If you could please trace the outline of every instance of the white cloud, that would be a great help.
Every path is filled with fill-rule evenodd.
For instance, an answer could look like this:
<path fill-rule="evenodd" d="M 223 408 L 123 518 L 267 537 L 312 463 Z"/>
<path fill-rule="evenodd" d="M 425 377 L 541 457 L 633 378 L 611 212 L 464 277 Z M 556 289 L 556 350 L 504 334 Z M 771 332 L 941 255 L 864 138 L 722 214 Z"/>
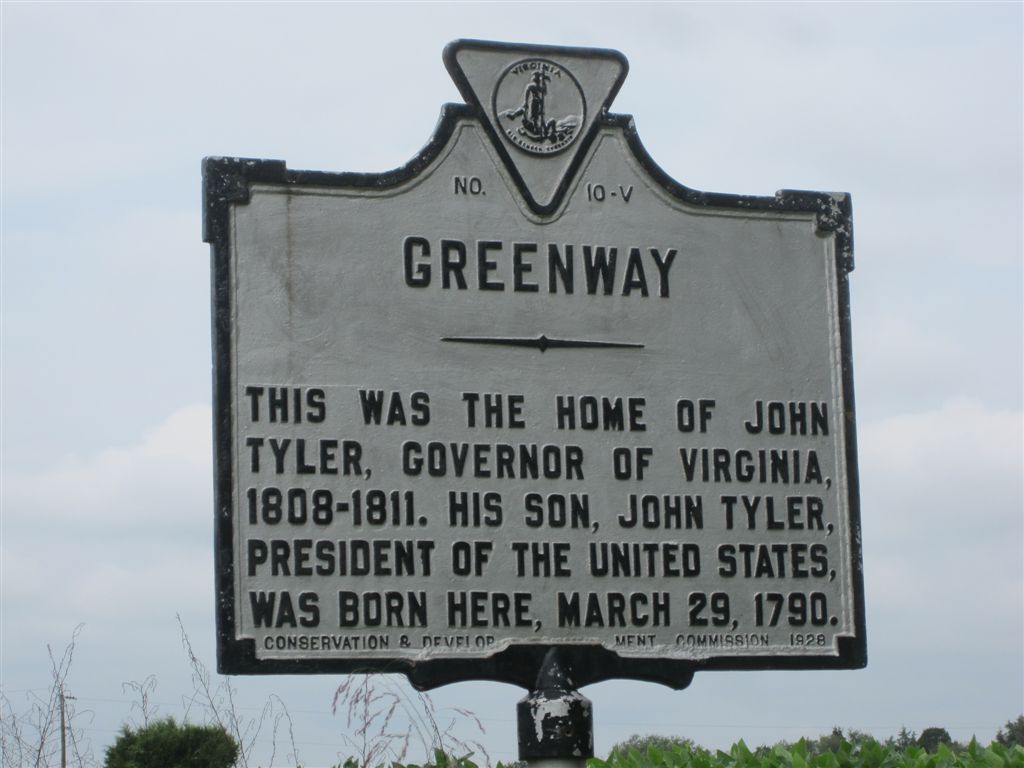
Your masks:
<path fill-rule="evenodd" d="M 927 643 L 929 648 L 989 647 L 1020 651 L 1023 595 L 1022 564 L 1024 461 L 1022 457 L 1022 412 L 990 409 L 975 401 L 959 399 L 931 411 L 897 416 L 861 427 L 859 435 L 863 526 L 868 609 L 886 628 L 903 627 L 886 640 L 895 645 Z"/>
<path fill-rule="evenodd" d="M 984 483 L 1000 483 L 1002 491 L 1018 487 L 1022 474 L 1022 436 L 1024 429 L 1021 411 L 993 410 L 974 400 L 963 398 L 948 401 L 937 410 L 899 415 L 860 428 L 860 440 L 865 449 L 865 464 L 870 471 L 883 471 L 911 484 L 940 480 L 972 488 Z"/>
<path fill-rule="evenodd" d="M 134 446 L 110 449 L 88 457 L 67 456 L 56 461 L 54 466 L 38 471 L 6 471 L 4 478 L 3 498 L 5 524 L 8 530 L 60 525 L 67 534 L 86 535 L 96 532 L 120 535 L 131 530 L 169 531 L 188 525 L 188 521 L 207 520 L 212 513 L 212 480 L 211 415 L 209 406 L 184 407 L 172 414 Z"/>
<path fill-rule="evenodd" d="M 28 659 L 47 643 L 62 644 L 73 626 L 84 623 L 83 647 L 113 656 L 109 663 L 116 676 L 140 662 L 133 656 L 146 656 L 144 648 L 175 647 L 174 616 L 207 616 L 212 609 L 214 587 L 210 408 L 198 405 L 180 408 L 130 446 L 105 450 L 90 456 L 67 456 L 51 467 L 31 472 L 5 471 L 3 481 L 3 535 L 0 557 L 2 569 L 5 664 Z M 156 661 L 142 659 L 142 665 L 156 665 Z"/>
<path fill-rule="evenodd" d="M 929 327 L 926 319 L 915 313 L 911 305 L 879 307 L 865 316 L 858 318 L 855 337 L 855 361 L 859 385 L 866 378 L 870 386 L 883 387 L 891 391 L 897 379 L 900 390 L 912 388 L 919 392 L 921 385 L 928 383 L 921 380 L 934 375 L 934 370 L 947 367 L 955 357 L 956 347 L 952 340 Z M 854 279 L 860 275 L 854 272 Z"/>
<path fill-rule="evenodd" d="M 2 308 L 5 333 L 3 349 L 4 464 L 8 469 L 54 469 L 54 461 L 65 461 L 70 454 L 93 454 L 112 445 L 126 445 L 157 420 L 185 402 L 202 403 L 210 393 L 209 249 L 200 239 L 198 160 L 190 208 L 163 208 L 144 195 L 125 204 L 105 207 L 101 216 L 89 207 L 94 197 L 55 216 L 48 207 L 24 205 L 4 217 Z"/>

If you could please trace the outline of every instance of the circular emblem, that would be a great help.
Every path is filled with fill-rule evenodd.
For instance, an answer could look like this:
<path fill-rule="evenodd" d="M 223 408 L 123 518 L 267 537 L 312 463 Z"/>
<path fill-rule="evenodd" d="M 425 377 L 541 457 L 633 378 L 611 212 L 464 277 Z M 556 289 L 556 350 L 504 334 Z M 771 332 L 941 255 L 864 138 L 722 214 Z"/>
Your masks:
<path fill-rule="evenodd" d="M 546 155 L 560 152 L 573 143 L 580 134 L 585 117 L 586 106 L 582 90 L 574 77 L 567 69 L 546 59 L 532 58 L 522 60 L 510 66 L 500 78 L 494 93 L 494 117 L 501 133 L 515 146 L 529 154 Z"/>

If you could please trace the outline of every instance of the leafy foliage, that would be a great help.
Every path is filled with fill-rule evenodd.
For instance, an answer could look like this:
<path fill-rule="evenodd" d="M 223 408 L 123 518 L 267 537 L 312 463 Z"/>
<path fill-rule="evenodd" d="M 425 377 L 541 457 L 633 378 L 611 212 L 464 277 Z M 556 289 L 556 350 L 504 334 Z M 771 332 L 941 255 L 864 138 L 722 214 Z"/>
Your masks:
<path fill-rule="evenodd" d="M 645 751 L 634 749 L 625 753 L 613 751 L 607 760 L 591 759 L 587 768 L 1024 768 L 1024 747 L 1003 745 L 997 741 L 985 749 L 973 741 L 960 752 L 955 752 L 946 744 L 939 744 L 933 754 L 916 745 L 902 750 L 867 737 L 856 743 L 846 739 L 834 741 L 824 736 L 836 749 L 814 753 L 824 743 L 821 739 L 809 742 L 802 740 L 790 745 L 782 745 L 753 751 L 741 740 L 728 751 L 712 752 L 680 742 L 663 749 L 650 744 Z"/>
<path fill-rule="evenodd" d="M 995 737 L 996 742 L 1004 746 L 1009 747 L 1016 745 L 1024 747 L 1024 715 L 1021 715 L 1015 720 L 1008 721 L 1005 726 L 998 731 Z"/>
<path fill-rule="evenodd" d="M 886 745 L 897 749 L 903 751 L 912 746 L 916 745 L 917 739 L 916 734 L 905 727 L 901 727 L 899 732 L 896 737 L 885 740 Z"/>
<path fill-rule="evenodd" d="M 929 753 L 935 753 L 941 745 L 949 746 L 953 744 L 952 738 L 945 728 L 937 727 L 930 727 L 923 730 L 917 741 L 917 745 Z"/>
<path fill-rule="evenodd" d="M 633 735 L 626 740 L 613 746 L 611 752 L 616 753 L 627 754 L 631 751 L 647 752 L 652 747 L 660 751 L 670 751 L 676 746 L 695 748 L 694 742 L 690 739 L 679 737 L 656 735 Z"/>
<path fill-rule="evenodd" d="M 759 755 L 766 755 L 776 748 L 791 750 L 798 744 L 802 744 L 802 749 L 811 757 L 840 751 L 845 743 L 857 749 L 868 742 L 875 742 L 874 738 L 865 732 L 854 729 L 848 729 L 845 733 L 838 725 L 829 733 L 812 740 L 801 740 L 797 742 L 782 741 L 771 747 L 759 747 L 755 752 Z M 905 742 L 901 748 L 916 744 L 914 735 L 902 729 L 900 738 Z M 890 747 L 895 745 L 891 742 L 886 742 Z"/>
<path fill-rule="evenodd" d="M 239 754 L 238 744 L 223 727 L 208 725 L 178 724 L 170 717 L 136 729 L 125 726 L 115 743 L 106 750 L 106 768 L 178 768 L 183 765 L 192 768 L 231 768 Z"/>

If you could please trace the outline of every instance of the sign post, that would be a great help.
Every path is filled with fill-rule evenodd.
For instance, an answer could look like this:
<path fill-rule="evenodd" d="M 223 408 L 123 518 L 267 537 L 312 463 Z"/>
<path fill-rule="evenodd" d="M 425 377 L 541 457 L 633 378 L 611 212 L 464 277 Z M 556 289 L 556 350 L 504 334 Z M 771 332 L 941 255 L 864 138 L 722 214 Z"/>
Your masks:
<path fill-rule="evenodd" d="M 643 149 L 631 118 L 607 111 L 627 72 L 626 60 L 615 51 L 456 41 L 443 57 L 467 104 L 445 106 L 435 136 L 406 166 L 383 174 L 295 171 L 274 160 L 206 158 L 204 238 L 213 248 L 218 669 L 228 674 L 402 672 L 421 690 L 468 678 L 506 681 L 540 692 L 616 678 L 643 679 L 683 689 L 697 670 L 857 668 L 866 664 L 847 274 L 853 269 L 851 202 L 846 194 L 788 191 L 760 197 L 698 192 L 670 179 Z"/>

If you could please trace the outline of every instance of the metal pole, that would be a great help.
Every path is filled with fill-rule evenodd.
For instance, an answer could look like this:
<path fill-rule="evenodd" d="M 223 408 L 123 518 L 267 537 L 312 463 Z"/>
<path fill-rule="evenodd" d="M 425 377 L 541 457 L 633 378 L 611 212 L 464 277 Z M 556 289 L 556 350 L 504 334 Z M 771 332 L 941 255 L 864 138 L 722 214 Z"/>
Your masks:
<path fill-rule="evenodd" d="M 576 690 L 571 678 L 571 671 L 556 647 L 545 655 L 533 690 L 517 704 L 517 717 L 520 760 L 526 761 L 531 768 L 583 768 L 587 759 L 593 756 L 593 722 L 591 701 Z"/>

